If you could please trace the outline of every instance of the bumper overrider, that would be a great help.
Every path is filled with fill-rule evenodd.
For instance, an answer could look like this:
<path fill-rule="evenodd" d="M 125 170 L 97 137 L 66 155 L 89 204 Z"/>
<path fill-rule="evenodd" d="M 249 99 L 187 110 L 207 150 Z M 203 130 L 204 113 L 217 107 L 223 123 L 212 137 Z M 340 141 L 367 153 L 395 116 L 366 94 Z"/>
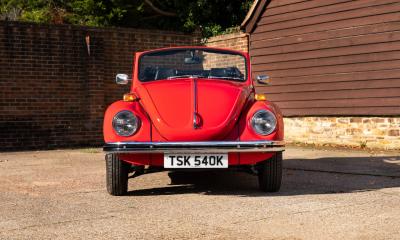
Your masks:
<path fill-rule="evenodd" d="M 106 143 L 103 148 L 104 151 L 108 153 L 219 153 L 242 152 L 279 152 L 284 151 L 285 144 L 284 141 L 265 141 L 214 141 L 192 142 L 118 142 Z"/>

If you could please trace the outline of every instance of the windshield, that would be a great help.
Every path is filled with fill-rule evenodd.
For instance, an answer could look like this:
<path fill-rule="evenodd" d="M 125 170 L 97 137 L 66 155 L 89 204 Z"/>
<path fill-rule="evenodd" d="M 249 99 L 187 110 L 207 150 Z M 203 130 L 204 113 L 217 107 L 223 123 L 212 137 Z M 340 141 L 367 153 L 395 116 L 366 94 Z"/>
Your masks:
<path fill-rule="evenodd" d="M 246 61 L 244 56 L 233 52 L 218 50 L 196 49 L 174 49 L 170 50 L 165 50 L 143 54 L 139 60 L 139 80 L 143 82 L 158 80 L 164 80 L 180 78 L 188 78 L 193 77 L 198 78 L 223 79 L 237 81 L 245 81 L 247 75 L 246 66 Z"/>

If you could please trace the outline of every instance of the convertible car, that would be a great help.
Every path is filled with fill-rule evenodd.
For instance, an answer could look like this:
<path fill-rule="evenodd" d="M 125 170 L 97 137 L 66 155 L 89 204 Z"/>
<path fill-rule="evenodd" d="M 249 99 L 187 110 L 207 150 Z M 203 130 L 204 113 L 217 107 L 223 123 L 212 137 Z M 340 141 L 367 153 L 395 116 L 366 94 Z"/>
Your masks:
<path fill-rule="evenodd" d="M 131 84 L 130 92 L 124 95 L 122 100 L 113 103 L 106 110 L 103 127 L 105 144 L 103 149 L 106 153 L 106 182 L 108 192 L 112 195 L 125 195 L 128 189 L 128 179 L 147 173 L 163 170 L 174 171 L 185 171 L 229 169 L 239 169 L 258 175 L 260 190 L 267 192 L 278 191 L 281 185 L 282 171 L 282 153 L 284 149 L 283 122 L 281 113 L 278 107 L 267 100 L 265 95 L 255 93 L 254 83 L 268 84 L 268 76 L 258 76 L 252 79 L 250 59 L 247 53 L 225 49 L 202 47 L 174 47 L 135 53 L 134 70 L 131 78 L 126 74 L 117 74 L 116 79 L 117 84 Z"/>

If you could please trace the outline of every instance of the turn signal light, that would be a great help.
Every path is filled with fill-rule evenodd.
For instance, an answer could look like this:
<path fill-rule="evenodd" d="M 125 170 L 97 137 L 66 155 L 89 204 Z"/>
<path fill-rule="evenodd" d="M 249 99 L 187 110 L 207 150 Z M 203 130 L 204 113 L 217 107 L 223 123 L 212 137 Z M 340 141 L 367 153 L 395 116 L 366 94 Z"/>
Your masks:
<path fill-rule="evenodd" d="M 123 101 L 127 102 L 131 102 L 139 100 L 139 98 L 133 93 L 126 93 L 128 94 L 124 94 L 123 97 Z"/>
<path fill-rule="evenodd" d="M 260 101 L 265 101 L 267 99 L 265 94 L 255 94 L 255 100 Z"/>

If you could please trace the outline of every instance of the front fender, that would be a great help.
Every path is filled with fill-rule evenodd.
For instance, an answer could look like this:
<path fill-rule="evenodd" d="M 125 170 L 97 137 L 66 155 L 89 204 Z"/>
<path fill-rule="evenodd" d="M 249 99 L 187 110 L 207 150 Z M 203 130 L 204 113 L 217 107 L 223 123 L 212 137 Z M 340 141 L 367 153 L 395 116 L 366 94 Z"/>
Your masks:
<path fill-rule="evenodd" d="M 255 101 L 249 108 L 246 114 L 242 115 L 239 124 L 239 138 L 241 141 L 254 140 L 269 140 L 280 141 L 284 140 L 284 126 L 282 114 L 278 106 L 271 102 L 267 101 Z M 256 133 L 255 132 L 250 125 L 251 119 L 255 112 L 262 109 L 266 109 L 274 113 L 276 117 L 277 121 L 277 125 L 275 131 L 269 135 L 263 136 Z"/>
<path fill-rule="evenodd" d="M 134 102 L 126 102 L 121 100 L 113 103 L 107 109 L 105 113 L 103 124 L 103 131 L 104 141 L 107 143 L 114 142 L 137 141 L 151 141 L 151 124 L 149 119 L 147 115 L 142 107 L 138 101 Z M 138 131 L 134 135 L 126 137 L 121 136 L 117 135 L 112 126 L 112 121 L 115 115 L 119 112 L 124 110 L 128 110 L 133 112 L 140 120 L 140 126 Z"/>

